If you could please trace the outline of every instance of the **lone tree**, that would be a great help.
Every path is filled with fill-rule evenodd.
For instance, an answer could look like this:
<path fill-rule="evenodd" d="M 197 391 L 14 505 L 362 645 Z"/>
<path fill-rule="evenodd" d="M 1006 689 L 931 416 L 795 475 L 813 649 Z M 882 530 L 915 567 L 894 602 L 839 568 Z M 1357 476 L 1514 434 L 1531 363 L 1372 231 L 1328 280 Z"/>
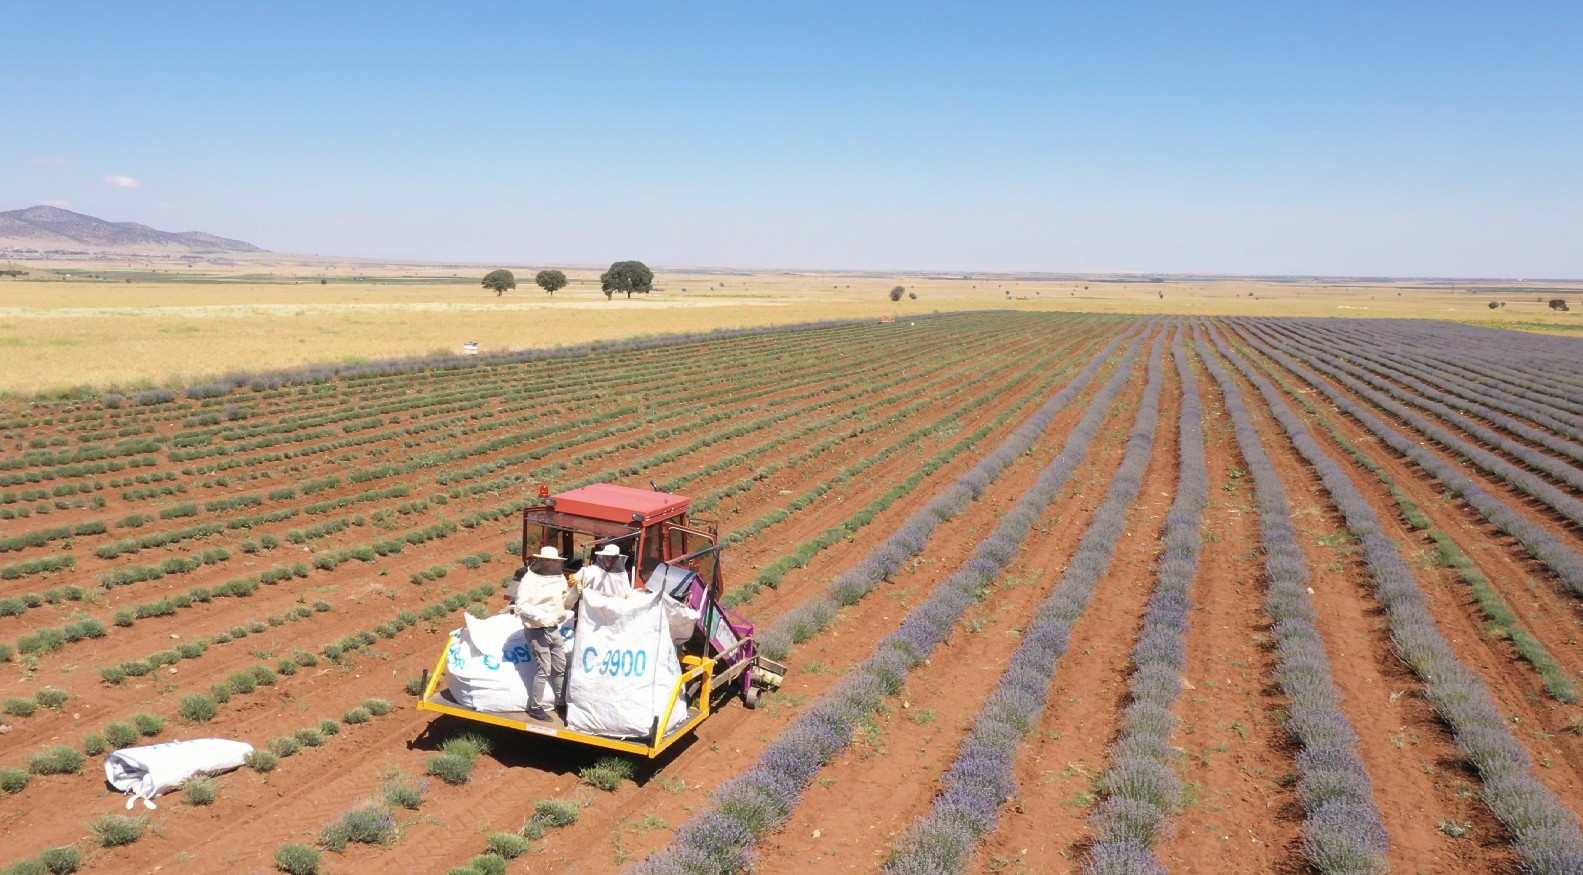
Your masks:
<path fill-rule="evenodd" d="M 492 290 L 496 293 L 497 297 L 503 295 L 504 291 L 515 289 L 516 285 L 514 275 L 510 270 L 498 269 L 487 274 L 482 280 L 482 286 Z"/>
<path fill-rule="evenodd" d="M 1567 303 L 1564 299 L 1556 298 L 1558 299 L 1551 299 L 1548 303 L 1549 309 L 1560 311 L 1566 311 L 1570 309 Z"/>
<path fill-rule="evenodd" d="M 622 261 L 613 263 L 609 269 L 601 275 L 601 289 L 609 300 L 617 291 L 624 292 L 629 300 L 633 292 L 649 293 L 652 289 L 653 272 L 640 261 Z"/>
<path fill-rule="evenodd" d="M 541 270 L 535 277 L 536 284 L 553 296 L 554 292 L 567 286 L 568 281 L 564 273 L 558 270 Z"/>
<path fill-rule="evenodd" d="M 904 287 L 899 285 L 892 288 L 889 293 L 889 299 L 893 302 L 899 302 L 907 291 Z"/>

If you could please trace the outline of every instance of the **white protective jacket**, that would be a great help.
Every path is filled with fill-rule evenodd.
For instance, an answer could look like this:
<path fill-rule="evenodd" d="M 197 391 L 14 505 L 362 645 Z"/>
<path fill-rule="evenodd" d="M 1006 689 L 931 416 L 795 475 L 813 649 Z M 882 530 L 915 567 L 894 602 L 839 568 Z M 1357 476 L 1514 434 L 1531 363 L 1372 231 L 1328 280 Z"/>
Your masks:
<path fill-rule="evenodd" d="M 633 588 L 631 571 L 610 572 L 594 564 L 583 567 L 578 573 L 578 577 L 584 589 L 615 597 L 623 597 L 631 593 Z"/>
<path fill-rule="evenodd" d="M 524 626 L 531 629 L 544 628 L 557 628 L 572 616 L 572 608 L 577 604 L 579 589 L 569 586 L 563 574 L 540 575 L 529 571 L 518 584 L 512 612 L 522 619 Z"/>

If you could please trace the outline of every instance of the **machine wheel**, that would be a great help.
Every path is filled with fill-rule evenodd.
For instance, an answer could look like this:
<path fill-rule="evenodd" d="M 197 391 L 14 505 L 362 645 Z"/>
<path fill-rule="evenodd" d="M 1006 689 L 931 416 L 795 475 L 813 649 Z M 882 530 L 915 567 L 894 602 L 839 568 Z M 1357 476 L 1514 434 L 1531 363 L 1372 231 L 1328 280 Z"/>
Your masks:
<path fill-rule="evenodd" d="M 743 698 L 745 707 L 751 710 L 755 709 L 759 706 L 761 697 L 761 692 L 759 688 L 755 686 L 750 686 L 743 692 Z"/>

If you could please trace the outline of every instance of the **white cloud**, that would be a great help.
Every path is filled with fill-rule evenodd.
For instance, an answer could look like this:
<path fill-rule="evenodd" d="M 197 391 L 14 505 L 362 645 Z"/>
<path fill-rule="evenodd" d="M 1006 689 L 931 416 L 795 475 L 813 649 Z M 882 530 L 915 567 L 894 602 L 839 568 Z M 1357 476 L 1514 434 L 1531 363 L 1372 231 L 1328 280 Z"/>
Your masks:
<path fill-rule="evenodd" d="M 66 209 L 70 207 L 70 202 L 63 200 L 46 200 L 41 202 L 42 205 Z"/>
<path fill-rule="evenodd" d="M 123 188 L 133 188 L 141 186 L 141 182 L 134 178 L 122 175 L 108 175 L 102 178 L 106 184 L 112 187 Z"/>
<path fill-rule="evenodd" d="M 31 162 L 38 165 L 64 165 L 69 163 L 68 158 L 57 156 L 47 156 L 43 157 L 34 157 Z"/>

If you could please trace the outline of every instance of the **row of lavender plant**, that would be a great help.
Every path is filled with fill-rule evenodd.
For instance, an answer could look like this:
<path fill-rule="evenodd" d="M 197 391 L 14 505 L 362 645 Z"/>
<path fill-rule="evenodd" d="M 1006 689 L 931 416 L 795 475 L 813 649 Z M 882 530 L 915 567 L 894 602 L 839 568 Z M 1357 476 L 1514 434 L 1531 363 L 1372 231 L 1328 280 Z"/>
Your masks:
<path fill-rule="evenodd" d="M 1441 322 L 1393 322 L 1390 339 L 1393 347 L 1408 348 L 1433 361 L 1435 366 L 1487 385 L 1499 385 L 1518 389 L 1533 400 L 1554 405 L 1576 414 L 1583 414 L 1583 403 L 1577 400 L 1583 388 L 1583 374 L 1577 374 L 1578 340 L 1571 338 L 1548 338 L 1530 333 L 1480 329 Z M 1535 355 L 1535 349 L 1547 340 L 1553 340 L 1562 345 L 1558 355 Z M 1424 331 L 1399 329 L 1426 327 Z"/>
<path fill-rule="evenodd" d="M 1275 387 L 1227 345 L 1218 332 L 1213 335 L 1218 348 L 1261 393 L 1273 415 L 1299 453 L 1313 466 L 1356 539 L 1388 618 L 1393 643 L 1402 660 L 1418 674 L 1437 713 L 1451 729 L 1457 743 L 1482 778 L 1484 799 L 1512 834 L 1526 870 L 1537 875 L 1575 875 L 1583 870 L 1583 833 L 1571 811 L 1534 774 L 1533 762 L 1523 744 L 1508 731 L 1506 721 L 1480 677 L 1462 664 L 1437 627 L 1409 565 L 1384 532 L 1380 520 L 1344 469 L 1321 448 Z"/>
<path fill-rule="evenodd" d="M 872 321 L 848 319 L 752 328 L 723 329 L 609 341 L 599 341 L 548 348 L 531 348 L 507 352 L 488 352 L 474 356 L 447 354 L 400 359 L 384 359 L 366 363 L 309 365 L 258 373 L 233 373 L 208 383 L 186 387 L 182 392 L 189 398 L 199 399 L 226 396 L 244 387 L 259 390 L 291 385 L 323 383 L 330 381 L 426 372 L 470 369 L 499 364 L 514 364 L 577 358 L 598 354 L 619 353 L 744 337 L 785 334 L 864 325 Z M 917 319 L 972 315 L 987 311 L 962 311 L 909 317 Z M 176 400 L 173 392 L 168 400 Z"/>
<path fill-rule="evenodd" d="M 752 847 L 759 838 L 788 818 L 819 769 L 849 744 L 858 723 L 877 709 L 885 697 L 900 691 L 912 668 L 928 657 L 975 600 L 975 596 L 1015 554 L 1046 508 L 1081 463 L 1108 413 L 1109 406 L 1125 387 L 1143 337 L 1134 338 L 1112 377 L 1092 401 L 1055 461 L 1045 469 L 1022 499 L 1002 517 L 996 529 L 977 545 L 967 561 L 935 587 L 929 599 L 910 612 L 897 631 L 885 637 L 871 654 L 765 749 L 751 770 L 722 784 L 714 794 L 714 805 L 679 828 L 672 843 L 635 869 L 646 875 L 735 873 L 750 866 Z M 959 480 L 963 504 L 982 493 L 990 480 L 977 468 Z M 1016 456 L 1002 457 L 1002 469 Z"/>
<path fill-rule="evenodd" d="M 1400 403 L 1403 409 L 1417 408 L 1431 413 L 1480 442 L 1574 489 L 1583 490 L 1583 471 L 1559 459 L 1509 438 L 1440 402 L 1400 387 L 1391 382 L 1343 360 L 1341 353 L 1348 351 L 1311 342 L 1302 334 L 1288 333 L 1281 345 L 1295 350 L 1305 359 L 1330 372 L 1348 375 L 1350 385 L 1372 387 L 1379 393 Z M 1583 504 L 1557 488 L 1554 498 L 1571 500 L 1571 504 L 1551 505 L 1575 522 L 1583 526 Z M 1521 425 L 1510 418 L 1489 409 L 1489 415 L 1511 424 L 1514 428 Z M 1538 430 L 1521 426 L 1543 436 L 1551 442 L 1558 440 Z M 1265 331 L 1270 326 L 1260 326 L 1256 331 L 1268 339 L 1271 335 Z M 1550 497 L 1535 495 L 1550 504 Z"/>
<path fill-rule="evenodd" d="M 1219 386 L 1243 461 L 1252 477 L 1265 562 L 1266 611 L 1273 622 L 1277 679 L 1288 700 L 1288 729 L 1302 746 L 1296 758 L 1298 796 L 1306 810 L 1303 851 L 1316 868 L 1327 875 L 1369 875 L 1386 870 L 1388 839 L 1375 799 L 1371 780 L 1359 754 L 1357 733 L 1344 713 L 1309 593 L 1310 566 L 1300 541 L 1282 479 L 1262 445 L 1239 387 L 1205 344 L 1200 327 L 1196 341 L 1200 357 Z"/>
<path fill-rule="evenodd" d="M 1579 701 L 1578 692 L 1568 673 L 1519 619 L 1517 614 L 1449 534 L 1435 527 L 1434 523 L 1388 473 L 1356 443 L 1350 439 L 1274 363 L 1252 358 L 1253 363 L 1305 411 L 1308 416 L 1328 433 L 1332 441 L 1387 488 L 1405 523 L 1415 532 L 1421 532 L 1435 543 L 1435 558 L 1440 565 L 1455 570 L 1489 623 L 1488 635 L 1509 637 L 1518 655 L 1535 669 L 1550 694 L 1565 705 Z"/>
<path fill-rule="evenodd" d="M 1136 326 L 1112 339 L 1066 386 L 1056 393 L 998 447 L 979 461 L 975 467 L 934 497 L 854 566 L 833 578 L 825 590 L 784 613 L 773 625 L 758 634 L 759 650 L 774 659 L 784 659 L 794 645 L 806 640 L 832 623 L 838 608 L 853 605 L 921 552 L 938 527 L 960 513 L 986 490 L 1014 460 L 1030 449 L 1057 416 L 1086 388 L 1100 368 L 1110 359 L 1115 349 L 1140 328 Z"/>
<path fill-rule="evenodd" d="M 1576 460 L 1583 461 L 1583 446 L 1574 442 L 1583 439 L 1583 418 L 1557 409 L 1553 404 L 1540 404 L 1515 395 L 1501 387 L 1477 383 L 1431 365 L 1412 353 L 1394 349 L 1382 353 L 1382 336 L 1328 326 L 1314 326 L 1299 321 L 1302 330 L 1343 350 L 1349 358 L 1426 396 L 1446 393 L 1457 406 L 1511 432 Z M 1527 420 L 1544 427 L 1536 428 L 1521 420 Z"/>
<path fill-rule="evenodd" d="M 1084 613 L 1098 583 L 1108 569 L 1154 449 L 1159 416 L 1163 335 L 1155 339 L 1148 364 L 1148 381 L 1122 462 L 1062 577 L 1027 628 L 1002 677 L 981 708 L 942 782 L 942 790 L 929 811 L 909 828 L 882 870 L 890 875 L 960 872 L 982 837 L 996 829 L 1001 805 L 1015 793 L 1014 759 L 1027 733 L 1038 723 L 1046 705 L 1052 680 L 1069 643 L 1072 627 Z M 1155 796 L 1162 811 L 1174 805 L 1181 791 L 1173 773 L 1161 763 L 1125 763 L 1113 768 L 1106 778 Z"/>
<path fill-rule="evenodd" d="M 1124 714 L 1121 732 L 1109 751 L 1112 765 L 1104 781 L 1108 794 L 1093 820 L 1097 837 L 1085 870 L 1094 875 L 1135 872 L 1164 872 L 1152 848 L 1181 795 L 1181 783 L 1171 765 L 1172 753 L 1169 740 L 1177 722 L 1170 711 L 1181 693 L 1192 605 L 1191 588 L 1198 571 L 1203 516 L 1208 503 L 1208 474 L 1205 456 L 1202 400 L 1183 339 L 1186 330 L 1179 327 L 1171 346 L 1182 390 L 1178 440 L 1179 462 L 1177 491 L 1165 523 L 1156 589 L 1149 602 L 1133 653 L 1129 690 L 1131 701 Z"/>
<path fill-rule="evenodd" d="M 1253 335 L 1243 333 L 1252 346 L 1316 388 L 1341 410 L 1361 424 L 1388 446 L 1409 459 L 1442 484 L 1449 492 L 1460 498 L 1499 530 L 1514 537 L 1528 553 L 1550 568 L 1565 585 L 1575 593 L 1583 596 L 1583 557 L 1544 527 L 1510 508 L 1504 500 L 1487 491 L 1458 468 L 1386 423 L 1329 382 L 1321 378 L 1293 359 Z M 1368 401 L 1396 407 L 1393 411 L 1409 424 L 1437 442 L 1457 440 L 1421 416 L 1365 389 L 1356 389 Z M 1456 450 L 1464 455 L 1480 454 L 1509 469 L 1509 473 L 1540 484 L 1551 491 L 1555 488 L 1486 451 L 1463 444 Z"/>

